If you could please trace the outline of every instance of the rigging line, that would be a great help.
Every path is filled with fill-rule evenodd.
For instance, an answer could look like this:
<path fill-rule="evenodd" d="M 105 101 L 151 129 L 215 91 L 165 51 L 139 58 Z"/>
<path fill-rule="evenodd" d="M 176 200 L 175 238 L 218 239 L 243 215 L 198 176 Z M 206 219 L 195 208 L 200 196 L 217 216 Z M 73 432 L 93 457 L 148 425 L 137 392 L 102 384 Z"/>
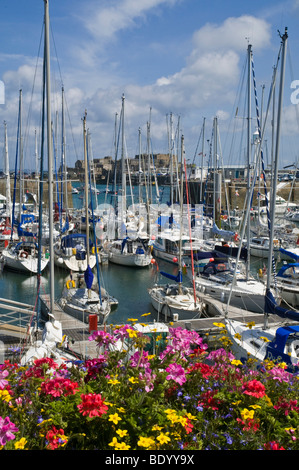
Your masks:
<path fill-rule="evenodd" d="M 269 203 L 266 182 L 265 167 L 264 162 L 263 151 L 261 147 L 259 150 L 259 154 L 257 157 L 257 159 L 261 158 L 263 178 L 266 204 L 267 219 L 268 225 L 269 235 L 270 237 L 271 219 L 270 221 Z M 256 109 L 257 121 L 260 144 L 261 145 L 263 136 L 261 132 L 257 94 L 255 75 L 253 57 L 251 56 L 253 78 Z M 276 64 L 270 89 L 270 93 L 268 101 L 267 114 L 269 109 L 275 83 L 276 79 L 277 66 Z M 276 273 L 276 267 L 275 262 L 274 255 L 272 255 L 272 267 L 274 279 L 275 287 L 275 290 L 277 286 Z M 281 45 L 278 56 L 277 65 L 280 57 L 280 53 L 282 49 Z M 265 123 L 264 122 L 263 133 L 264 134 Z M 274 223 L 274 220 L 271 222 Z"/>
<path fill-rule="evenodd" d="M 77 160 L 79 159 L 77 150 L 74 137 L 73 128 L 71 122 L 69 110 L 66 98 L 64 95 L 65 100 L 65 104 L 67 112 L 67 116 L 68 116 L 71 133 L 72 139 Z M 54 35 L 52 29 L 52 27 L 50 27 L 51 31 L 51 34 L 53 42 L 54 49 L 58 67 L 59 74 L 62 86 L 63 86 L 63 81 L 61 69 L 60 64 L 58 57 L 56 45 Z"/>
<path fill-rule="evenodd" d="M 29 131 L 29 123 L 31 118 L 32 110 L 33 97 L 36 80 L 37 73 L 38 67 L 38 63 L 40 59 L 40 54 L 42 42 L 44 25 L 43 24 L 41 32 L 39 45 L 34 74 L 30 100 L 29 109 L 27 116 L 26 127 L 25 133 L 24 142 L 27 142 Z"/>

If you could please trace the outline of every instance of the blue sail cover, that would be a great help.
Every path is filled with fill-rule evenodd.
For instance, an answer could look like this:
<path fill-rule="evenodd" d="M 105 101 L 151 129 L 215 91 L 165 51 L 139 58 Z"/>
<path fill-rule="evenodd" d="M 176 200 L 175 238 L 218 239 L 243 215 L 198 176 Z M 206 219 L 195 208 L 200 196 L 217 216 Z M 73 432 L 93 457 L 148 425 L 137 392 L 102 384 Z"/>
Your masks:
<path fill-rule="evenodd" d="M 280 268 L 280 269 L 277 274 L 277 277 L 284 277 L 286 278 L 291 276 L 289 276 L 284 274 L 287 269 L 294 267 L 292 268 L 299 267 L 299 263 L 289 263 L 284 265 Z"/>
<path fill-rule="evenodd" d="M 175 281 L 176 282 L 182 282 L 182 273 L 180 270 L 177 276 L 167 273 L 166 273 L 162 271 L 160 271 L 160 274 L 167 278 Z"/>
<path fill-rule="evenodd" d="M 282 248 L 281 247 L 279 251 L 284 254 L 288 256 L 297 261 L 299 261 L 299 256 L 292 252 L 288 250 L 286 250 Z"/>
<path fill-rule="evenodd" d="M 275 314 L 282 318 L 286 318 L 291 319 L 297 321 L 299 320 L 299 312 L 281 307 L 277 304 L 275 299 L 273 295 L 269 289 L 266 293 L 265 298 L 265 313 L 270 314 Z"/>
<path fill-rule="evenodd" d="M 86 282 L 86 287 L 89 289 L 91 289 L 93 281 L 94 276 L 92 271 L 89 265 L 88 266 L 84 274 L 85 284 Z"/>
<path fill-rule="evenodd" d="M 68 232 L 69 226 L 69 221 L 68 216 L 65 221 L 65 223 L 61 229 L 61 232 L 62 234 L 66 232 L 67 230 Z"/>

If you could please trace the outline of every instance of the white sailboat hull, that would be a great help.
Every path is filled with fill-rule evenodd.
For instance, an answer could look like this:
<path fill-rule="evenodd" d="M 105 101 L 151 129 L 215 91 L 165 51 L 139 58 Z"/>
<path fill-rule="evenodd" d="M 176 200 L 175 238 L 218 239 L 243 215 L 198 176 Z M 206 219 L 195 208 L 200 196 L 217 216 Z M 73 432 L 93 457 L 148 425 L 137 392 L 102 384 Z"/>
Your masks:
<path fill-rule="evenodd" d="M 99 296 L 95 291 L 84 288 L 78 288 L 65 288 L 63 292 L 59 302 L 64 312 L 84 322 L 88 323 L 90 314 L 97 315 L 99 323 L 103 324 L 106 322 L 111 311 L 110 305 L 106 300 L 102 300 L 101 304 Z"/>
<path fill-rule="evenodd" d="M 248 357 L 249 354 L 260 362 L 264 360 L 266 355 L 267 341 L 272 341 L 275 337 L 276 329 L 272 329 L 262 330 L 262 328 L 256 328 L 254 327 L 249 329 L 248 326 L 240 322 L 232 320 L 226 320 L 226 328 L 229 336 L 232 342 L 232 349 L 237 359 L 241 360 Z M 267 337 L 267 340 L 262 339 Z"/>
<path fill-rule="evenodd" d="M 5 268 L 10 270 L 17 271 L 30 274 L 37 274 L 38 270 L 38 258 L 30 255 L 28 257 L 24 258 L 15 254 L 8 249 L 4 249 L 2 253 L 2 260 Z M 42 256 L 41 263 L 41 273 L 45 269 L 47 265 L 49 260 Z"/>
<path fill-rule="evenodd" d="M 236 281 L 236 284 L 233 288 L 230 300 L 230 305 L 256 313 L 264 313 L 265 295 L 265 286 L 260 282 L 253 280 L 248 281 Z M 230 284 L 227 285 L 215 282 L 197 276 L 195 283 L 198 294 L 203 293 L 207 294 L 213 298 L 223 303 L 227 303 L 229 299 L 231 288 Z"/>
<path fill-rule="evenodd" d="M 189 320 L 195 318 L 199 318 L 201 315 L 201 304 L 199 298 L 195 304 L 194 297 L 190 291 L 186 289 L 185 293 L 172 295 L 167 293 L 167 290 L 178 286 L 169 286 L 168 289 L 163 286 L 157 286 L 149 290 L 152 305 L 161 315 L 165 321 L 174 320 Z"/>
<path fill-rule="evenodd" d="M 76 255 L 73 255 L 67 256 L 64 254 L 55 251 L 54 256 L 54 262 L 56 266 L 64 269 L 69 270 L 76 272 L 82 271 L 83 273 L 87 268 L 87 259 L 80 260 L 76 259 Z M 89 260 L 89 265 L 92 270 L 95 267 L 96 263 L 96 256 L 94 255 L 90 255 Z"/>

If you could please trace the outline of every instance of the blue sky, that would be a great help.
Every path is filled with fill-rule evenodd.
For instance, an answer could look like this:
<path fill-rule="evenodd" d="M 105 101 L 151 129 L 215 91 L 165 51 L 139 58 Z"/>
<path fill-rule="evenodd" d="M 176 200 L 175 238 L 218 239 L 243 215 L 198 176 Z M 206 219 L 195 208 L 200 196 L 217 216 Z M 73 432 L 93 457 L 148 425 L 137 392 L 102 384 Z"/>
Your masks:
<path fill-rule="evenodd" d="M 194 160 L 204 117 L 206 121 L 205 139 L 210 139 L 213 117 L 218 116 L 222 158 L 225 163 L 236 162 L 241 163 L 244 156 L 244 145 L 233 147 L 235 129 L 245 126 L 239 110 L 238 120 L 234 120 L 235 111 L 244 107 L 244 98 L 239 95 L 248 41 L 252 44 L 260 106 L 262 101 L 261 86 L 265 85 L 263 103 L 267 102 L 272 75 L 280 45 L 278 30 L 282 33 L 287 26 L 289 34 L 286 73 L 280 167 L 298 160 L 298 107 L 291 102 L 291 82 L 299 78 L 298 52 L 299 48 L 299 0 L 278 1 L 268 0 L 261 1 L 182 0 L 50 0 L 52 74 L 53 114 L 61 109 L 60 98 L 62 84 L 65 89 L 67 113 L 67 161 L 70 166 L 83 157 L 82 130 L 82 117 L 87 109 L 87 125 L 91 133 L 92 153 L 95 158 L 113 154 L 114 129 L 115 115 L 120 113 L 122 93 L 125 95 L 126 148 L 129 157 L 138 153 L 138 128 L 142 133 L 142 149 L 146 149 L 146 125 L 151 116 L 151 143 L 153 153 L 168 153 L 168 118 L 172 112 L 175 128 L 179 120 L 180 130 L 184 135 L 186 159 Z M 34 130 L 40 128 L 42 47 L 40 50 L 44 9 L 44 0 L 0 0 L 0 78 L 5 84 L 5 103 L 0 105 L 0 126 L 5 119 L 8 128 L 10 163 L 13 168 L 16 149 L 19 89 L 22 89 L 23 103 L 24 162 L 27 167 L 34 167 Z M 0 147 L 3 142 L 3 133 L 0 129 Z M 254 131 L 255 121 L 253 116 L 252 125 Z"/>

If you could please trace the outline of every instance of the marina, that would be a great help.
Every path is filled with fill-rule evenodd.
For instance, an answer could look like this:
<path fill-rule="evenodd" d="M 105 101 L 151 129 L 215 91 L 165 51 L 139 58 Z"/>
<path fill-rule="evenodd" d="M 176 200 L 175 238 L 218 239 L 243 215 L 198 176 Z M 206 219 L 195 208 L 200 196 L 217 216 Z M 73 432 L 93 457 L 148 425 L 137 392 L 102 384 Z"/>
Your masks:
<path fill-rule="evenodd" d="M 218 153 L 220 139 L 218 118 L 214 116 L 209 161 L 210 168 L 203 181 L 203 167 L 200 182 L 200 197 L 197 202 L 189 198 L 190 165 L 188 176 L 183 133 L 178 135 L 175 151 L 173 116 L 169 119 L 168 187 L 159 188 L 156 163 L 149 147 L 146 154 L 142 153 L 139 131 L 139 154 L 135 158 L 138 168 L 133 179 L 126 155 L 125 122 L 126 99 L 122 94 L 118 129 L 119 139 L 116 145 L 117 128 L 115 124 L 115 161 L 111 180 L 101 187 L 97 186 L 86 109 L 82 120 L 83 160 L 76 162 L 79 173 L 80 187 L 68 179 L 69 171 L 65 159 L 64 86 L 61 91 L 62 149 L 60 168 L 57 172 L 55 139 L 59 135 L 52 125 L 49 2 L 44 1 L 44 52 L 42 142 L 39 172 L 35 173 L 36 190 L 24 190 L 25 176 L 17 164 L 23 164 L 22 105 L 24 96 L 19 91 L 18 142 L 14 180 L 10 179 L 6 122 L 4 150 L 4 172 L 6 201 L 3 205 L 2 219 L 1 282 L 0 294 L 3 298 L 1 320 L 3 332 L 8 331 L 9 345 L 14 331 L 21 345 L 23 363 L 50 355 L 63 362 L 74 357 L 96 357 L 97 351 L 88 341 L 88 334 L 95 330 L 129 322 L 141 324 L 144 317 L 151 316 L 150 323 L 174 324 L 204 334 L 214 331 L 222 319 L 229 328 L 233 323 L 232 338 L 234 343 L 234 328 L 246 329 L 246 323 L 255 323 L 258 334 L 271 323 L 275 325 L 271 338 L 275 338 L 276 313 L 284 318 L 283 324 L 291 320 L 298 320 L 295 306 L 283 306 L 283 289 L 277 290 L 273 245 L 281 236 L 276 259 L 297 257 L 298 235 L 293 224 L 287 237 L 283 218 L 280 229 L 274 228 L 278 214 L 286 218 L 286 210 L 296 210 L 296 204 L 280 200 L 276 211 L 280 125 L 286 47 L 288 36 L 287 27 L 282 37 L 278 58 L 282 55 L 277 117 L 276 146 L 271 178 L 272 198 L 268 201 L 263 150 L 265 122 L 261 128 L 251 43 L 247 49 L 247 155 L 248 165 L 243 177 L 245 195 L 243 211 L 232 207 Z M 265 190 L 264 207 L 268 225 L 261 220 L 260 200 L 256 211 L 257 219 L 254 225 L 251 210 L 258 168 L 261 163 Z M 267 250 L 256 256 L 259 266 L 254 265 L 253 240 L 259 244 L 262 228 L 268 241 Z M 251 127 L 253 93 L 256 107 L 257 129 L 253 135 Z M 44 174 L 43 145 L 47 144 L 47 170 Z M 254 340 L 248 333 L 248 343 L 251 348 Z M 259 233 L 253 238 L 252 224 Z M 291 359 L 297 361 L 299 356 L 295 352 Z M 266 119 L 272 95 L 271 89 Z"/>

